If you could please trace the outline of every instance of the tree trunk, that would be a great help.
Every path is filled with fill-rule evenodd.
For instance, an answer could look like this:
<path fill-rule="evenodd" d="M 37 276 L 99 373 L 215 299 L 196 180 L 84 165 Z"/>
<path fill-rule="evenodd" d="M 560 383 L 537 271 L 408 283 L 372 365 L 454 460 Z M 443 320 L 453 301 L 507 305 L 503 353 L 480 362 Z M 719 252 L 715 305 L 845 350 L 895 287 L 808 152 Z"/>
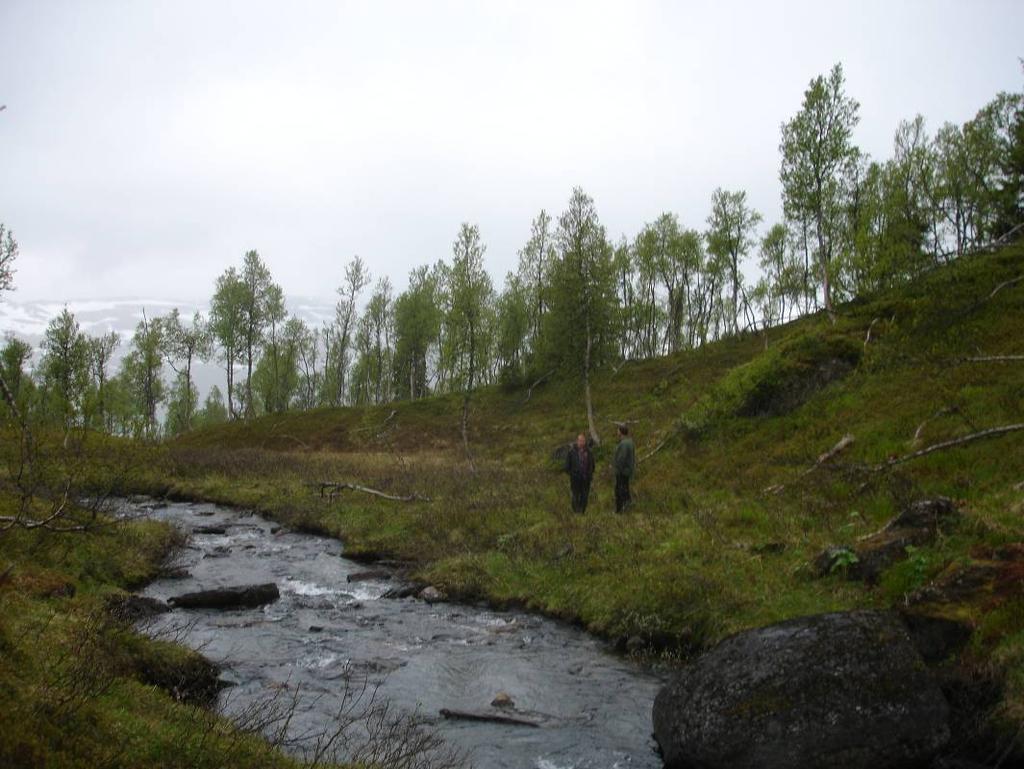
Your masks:
<path fill-rule="evenodd" d="M 590 376 L 591 353 L 592 341 L 590 327 L 590 320 L 588 316 L 586 323 L 586 342 L 583 377 L 584 381 L 585 399 L 585 405 L 587 413 L 588 424 L 590 435 L 594 445 L 600 445 L 600 440 L 596 429 L 593 411 L 590 381 Z"/>

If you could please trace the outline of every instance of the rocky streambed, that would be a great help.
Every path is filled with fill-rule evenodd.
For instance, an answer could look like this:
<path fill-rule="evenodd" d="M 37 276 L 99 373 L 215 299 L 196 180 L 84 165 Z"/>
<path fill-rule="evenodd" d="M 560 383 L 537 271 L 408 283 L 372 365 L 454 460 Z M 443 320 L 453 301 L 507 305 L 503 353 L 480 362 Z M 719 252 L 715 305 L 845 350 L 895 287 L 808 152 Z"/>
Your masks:
<path fill-rule="evenodd" d="M 468 754 L 475 766 L 549 769 L 662 766 L 651 735 L 651 705 L 664 678 L 608 652 L 605 644 L 572 627 L 525 613 L 426 601 L 414 597 L 385 598 L 386 593 L 403 593 L 389 573 L 344 559 L 342 544 L 333 539 L 285 531 L 260 517 L 209 504 L 173 504 L 153 507 L 150 514 L 173 523 L 192 535 L 166 576 L 147 586 L 145 596 L 174 604 L 174 609 L 146 620 L 147 632 L 176 638 L 221 665 L 225 688 L 220 705 L 231 715 L 296 703 L 287 731 L 295 750 L 309 749 L 357 695 L 388 705 L 391 715 L 416 714 L 455 748 Z M 198 599 L 182 596 L 238 586 L 263 586 L 244 594 L 238 608 L 225 608 L 225 594 L 214 592 Z"/>

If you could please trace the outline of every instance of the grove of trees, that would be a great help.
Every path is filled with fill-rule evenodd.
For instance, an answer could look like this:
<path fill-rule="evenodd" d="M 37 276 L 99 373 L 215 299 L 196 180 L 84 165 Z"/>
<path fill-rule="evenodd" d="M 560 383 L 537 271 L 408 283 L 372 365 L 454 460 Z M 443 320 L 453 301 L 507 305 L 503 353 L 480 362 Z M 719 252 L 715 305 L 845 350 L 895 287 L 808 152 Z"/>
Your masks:
<path fill-rule="evenodd" d="M 811 80 L 798 113 L 781 126 L 780 155 L 783 221 L 766 223 L 742 190 L 715 189 L 704 222 L 664 211 L 642 226 L 634 237 L 611 242 L 592 198 L 576 187 L 560 216 L 539 211 L 500 292 L 485 268 L 485 235 L 471 222 L 460 225 L 447 258 L 412 269 L 405 289 L 397 294 L 388 275 L 376 275 L 359 256 L 340 266 L 335 318 L 316 326 L 287 312 L 284 293 L 255 249 L 216 278 L 207 316 L 182 317 L 179 312 L 141 320 L 113 371 L 118 335 L 86 336 L 67 309 L 50 322 L 38 352 L 9 335 L 0 350 L 1 409 L 30 411 L 53 423 L 149 437 L 178 434 L 204 424 L 290 410 L 415 399 L 450 392 L 460 397 L 462 434 L 469 454 L 467 432 L 475 390 L 493 382 L 516 388 L 558 374 L 578 384 L 592 439 L 599 440 L 591 399 L 592 375 L 603 367 L 698 347 L 718 338 L 760 330 L 821 309 L 833 314 L 836 303 L 906 282 L 922 272 L 1014 233 L 1024 219 L 1024 94 L 1000 93 L 964 125 L 944 124 L 931 136 L 920 115 L 897 126 L 890 159 L 870 159 L 854 142 L 860 104 L 846 93 L 842 66 Z M 194 364 L 202 359 L 223 366 L 223 387 L 213 387 L 201 404 L 193 377 Z M 0 224 L 0 292 L 11 288 L 17 245 L 10 231 Z"/>

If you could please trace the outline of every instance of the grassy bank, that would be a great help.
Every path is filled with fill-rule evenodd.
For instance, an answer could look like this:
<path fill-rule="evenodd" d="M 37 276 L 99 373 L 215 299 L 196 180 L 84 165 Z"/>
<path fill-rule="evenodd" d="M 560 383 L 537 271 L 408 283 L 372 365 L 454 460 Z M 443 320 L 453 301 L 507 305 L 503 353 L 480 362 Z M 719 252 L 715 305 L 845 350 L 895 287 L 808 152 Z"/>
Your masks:
<path fill-rule="evenodd" d="M 215 691 L 216 669 L 197 654 L 166 640 L 154 640 L 140 635 L 112 609 L 128 590 L 152 579 L 168 551 L 181 544 L 179 536 L 167 526 L 147 521 L 124 522 L 85 512 L 91 530 L 60 533 L 43 529 L 13 528 L 0 532 L 0 686 L 3 702 L 0 720 L 0 765 L 7 767 L 73 768 L 116 767 L 294 767 L 299 765 L 256 736 L 240 730 L 207 707 Z M 0 516 L 18 514 L 21 499 L 6 489 L 0 495 Z M 27 517 L 45 519 L 52 509 L 40 499 Z M 68 508 L 64 523 L 83 512 Z"/>
<path fill-rule="evenodd" d="M 582 398 L 574 382 L 553 380 L 528 391 L 491 388 L 474 396 L 469 432 L 477 469 L 473 472 L 461 448 L 458 399 L 450 397 L 368 408 L 289 413 L 197 432 L 172 444 L 147 489 L 256 508 L 286 523 L 338 535 L 352 554 L 388 556 L 413 563 L 419 576 L 456 597 L 522 605 L 574 621 L 610 638 L 635 636 L 688 649 L 704 647 L 735 631 L 807 613 L 855 607 L 900 605 L 978 564 L 996 564 L 998 586 L 946 597 L 943 611 L 976 629 L 964 658 L 1008 672 L 1004 715 L 1024 718 L 1024 596 L 1011 577 L 1020 565 L 1005 547 L 1024 540 L 1024 431 L 1005 434 L 886 465 L 923 448 L 999 426 L 1024 422 L 1024 363 L 977 358 L 1023 353 L 1024 287 L 1024 250 L 1019 244 L 995 254 L 963 259 L 904 289 L 841 307 L 834 322 L 819 313 L 771 331 L 601 373 L 593 387 L 603 442 L 591 505 L 585 517 L 569 513 L 567 481 L 552 453 L 583 428 Z M 851 545 L 880 528 L 911 501 L 936 494 L 957 500 L 960 523 L 929 544 L 908 549 L 874 586 L 846 579 L 842 569 L 818 578 L 809 564 L 828 545 Z M 633 511 L 621 517 L 612 513 L 613 420 L 632 422 L 640 462 Z M 431 497 L 405 504 L 347 490 L 332 500 L 316 489 L 320 481 L 352 482 L 395 494 Z M 845 451 L 818 466 L 816 459 L 849 433 L 854 440 Z"/>

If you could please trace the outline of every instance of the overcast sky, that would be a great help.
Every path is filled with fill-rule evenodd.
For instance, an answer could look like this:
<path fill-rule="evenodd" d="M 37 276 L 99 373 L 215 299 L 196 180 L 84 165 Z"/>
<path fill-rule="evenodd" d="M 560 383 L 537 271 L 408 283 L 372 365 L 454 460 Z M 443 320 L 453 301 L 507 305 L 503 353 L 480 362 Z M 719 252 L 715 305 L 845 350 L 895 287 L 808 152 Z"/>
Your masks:
<path fill-rule="evenodd" d="M 402 288 L 410 267 L 448 257 L 460 221 L 478 223 L 487 247 L 486 265 L 499 283 L 528 236 L 530 221 L 542 207 L 557 216 L 577 184 L 593 196 L 610 236 L 631 235 L 664 210 L 676 212 L 687 226 L 703 227 L 714 188 L 744 189 L 769 223 L 779 217 L 779 125 L 798 111 L 808 80 L 842 61 L 849 94 L 862 104 L 856 142 L 875 157 L 887 157 L 898 121 L 922 113 L 931 131 L 946 121 L 963 122 L 999 91 L 1022 89 L 1024 1 L 707 3 L 409 2 L 67 2 L 0 0 L 0 149 L 0 220 L 13 229 L 21 247 L 14 300 L 126 297 L 205 299 L 219 273 L 256 247 L 288 295 L 331 298 L 346 261 L 356 253 Z"/>

